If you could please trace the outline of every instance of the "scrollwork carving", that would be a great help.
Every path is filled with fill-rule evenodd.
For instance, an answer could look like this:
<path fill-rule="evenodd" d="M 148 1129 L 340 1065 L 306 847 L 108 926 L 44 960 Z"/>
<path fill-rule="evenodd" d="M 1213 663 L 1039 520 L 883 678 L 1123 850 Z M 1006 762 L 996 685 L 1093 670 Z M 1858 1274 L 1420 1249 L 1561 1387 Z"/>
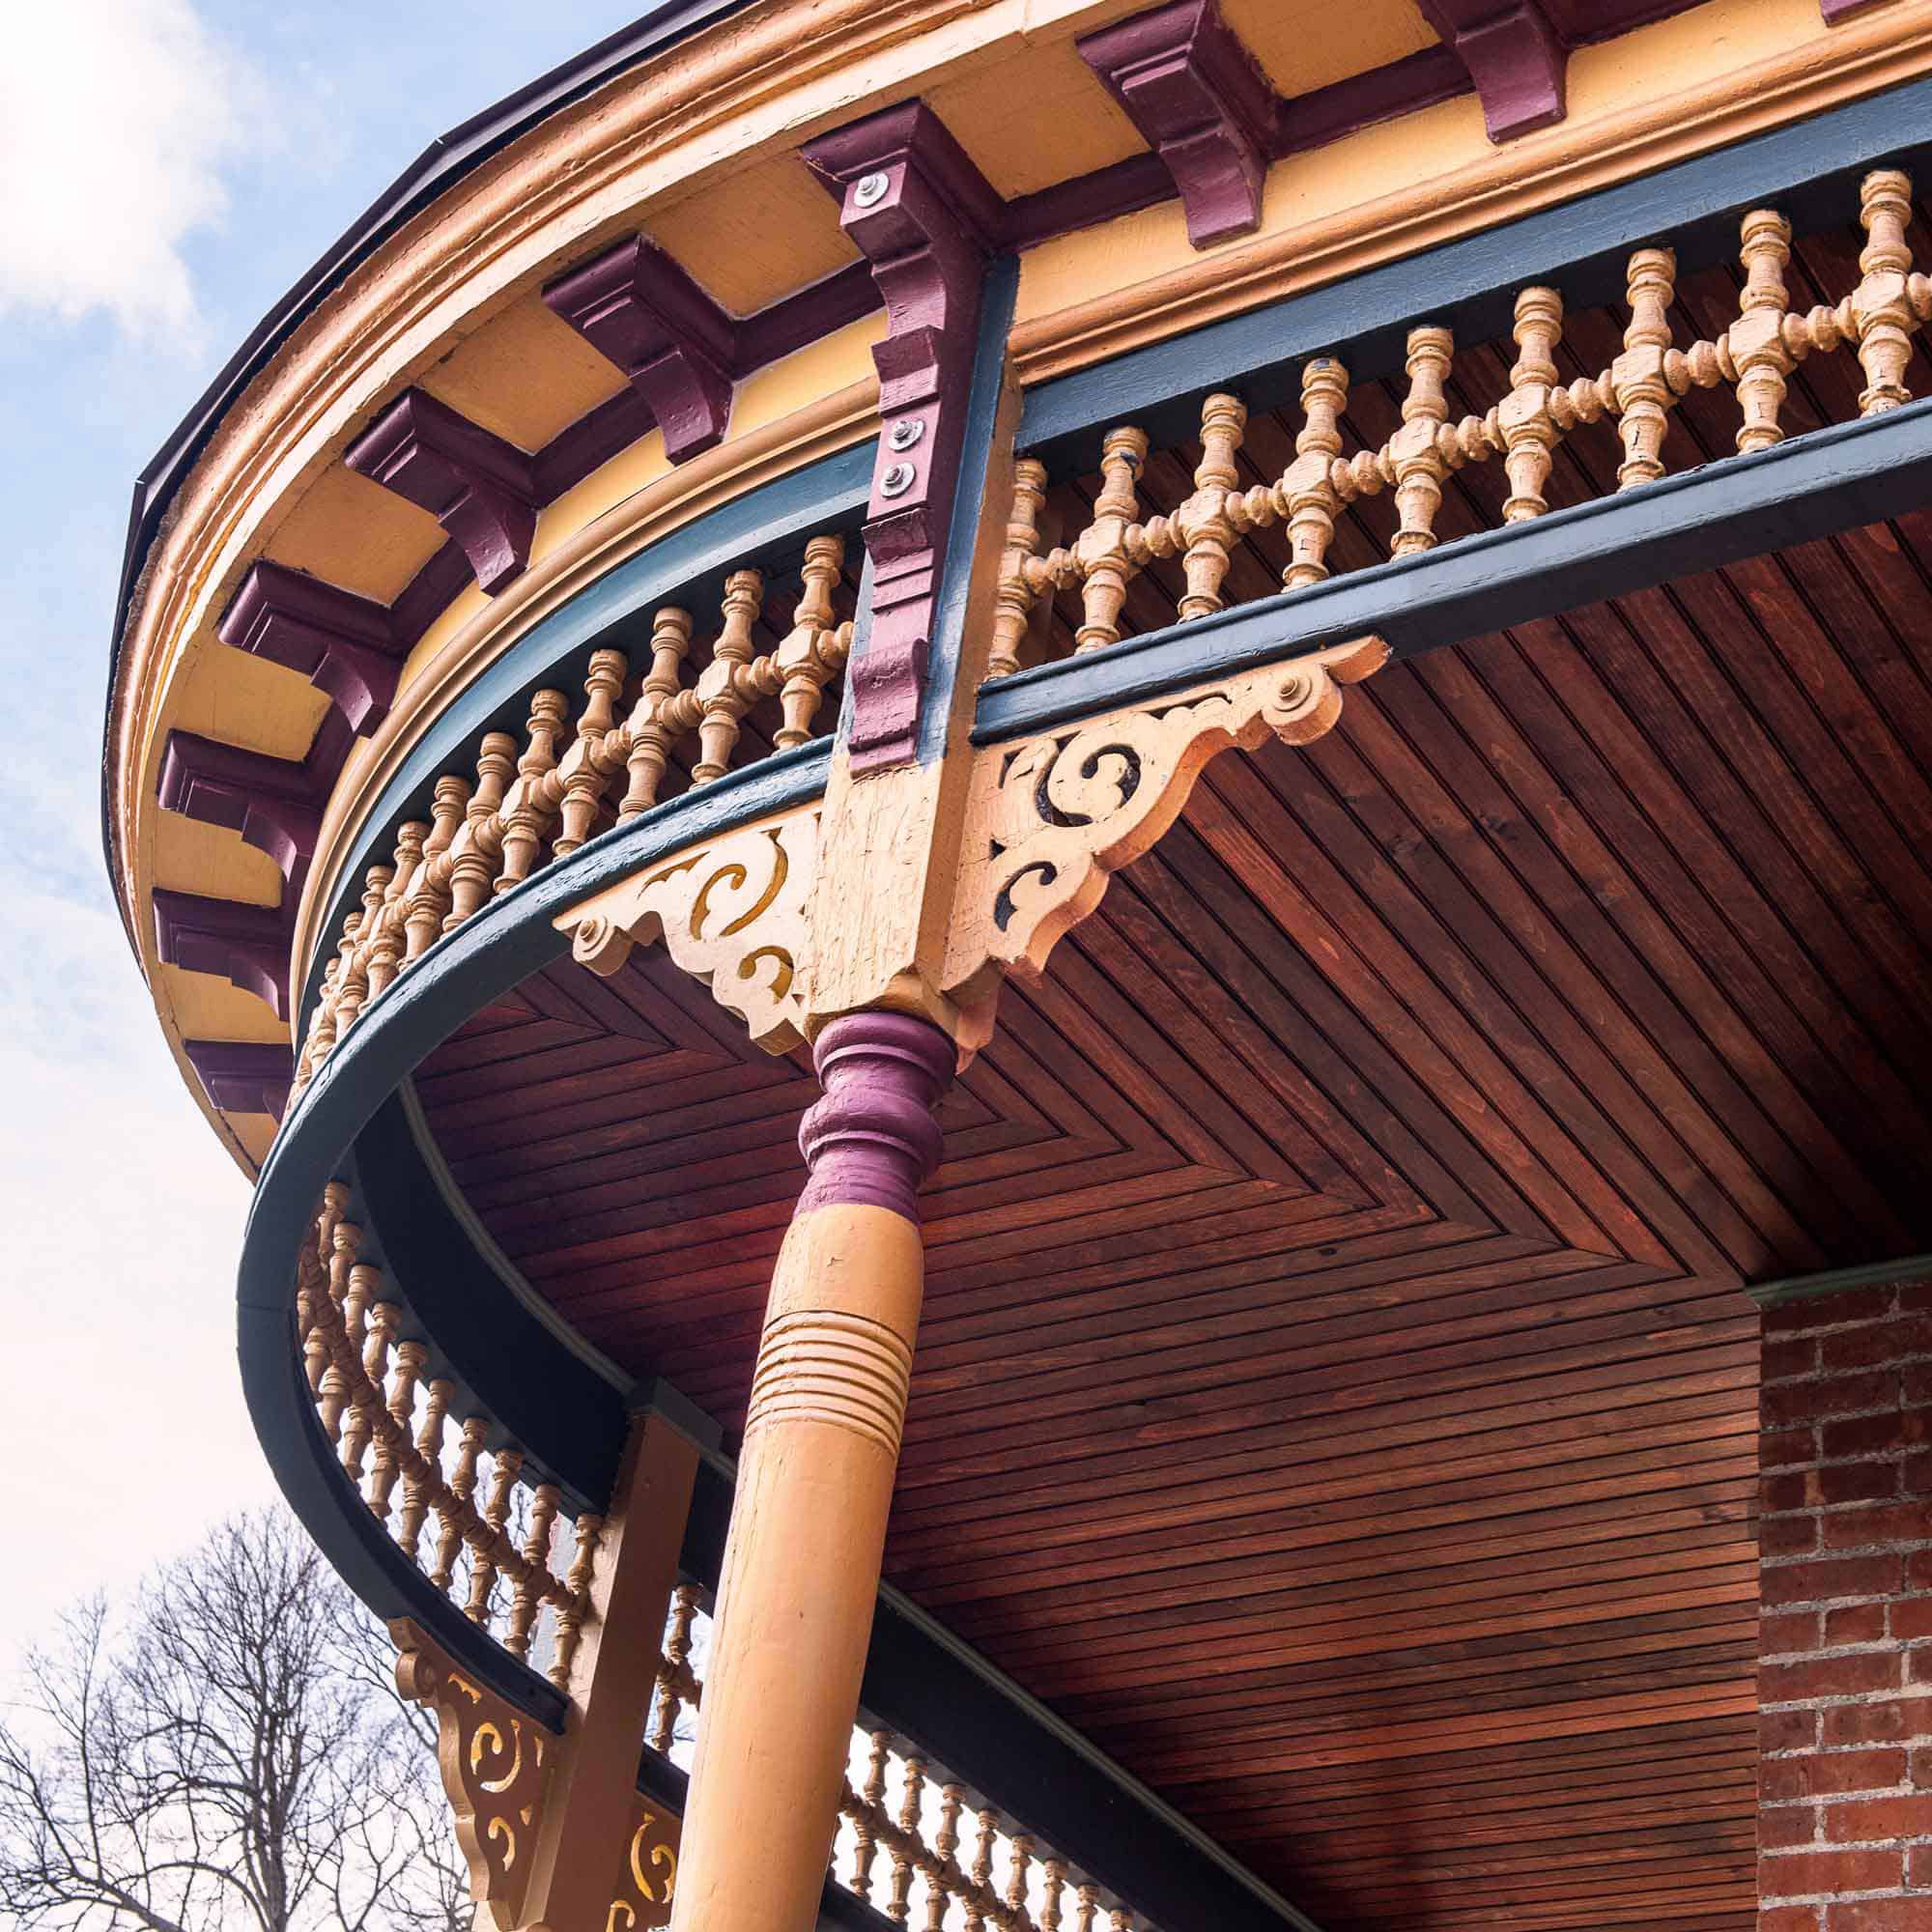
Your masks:
<path fill-rule="evenodd" d="M 1214 681 L 1171 699 L 1112 714 L 1016 744 L 988 747 L 978 754 L 966 815 L 965 852 L 943 985 L 967 1016 L 970 1043 L 984 1041 L 1000 977 L 1009 971 L 1037 978 L 1056 941 L 1097 905 L 1110 874 L 1149 850 L 1183 809 L 1198 773 L 1214 754 L 1233 747 L 1253 748 L 1271 736 L 1301 745 L 1324 735 L 1341 714 L 1341 685 L 1368 676 L 1386 660 L 1386 647 L 1377 638 Z"/>
<path fill-rule="evenodd" d="M 673 963 L 707 985 L 719 1003 L 742 1016 L 754 1041 L 772 1052 L 784 1052 L 803 1039 L 810 899 L 818 861 L 819 812 L 815 809 L 728 833 L 611 888 L 560 917 L 556 925 L 572 935 L 574 958 L 607 978 L 621 969 L 634 946 L 662 939 Z"/>
<path fill-rule="evenodd" d="M 661 1805 L 639 1803 L 628 1841 L 624 1869 L 607 1918 L 605 1932 L 649 1932 L 668 1924 L 676 1886 L 680 1819 Z"/>

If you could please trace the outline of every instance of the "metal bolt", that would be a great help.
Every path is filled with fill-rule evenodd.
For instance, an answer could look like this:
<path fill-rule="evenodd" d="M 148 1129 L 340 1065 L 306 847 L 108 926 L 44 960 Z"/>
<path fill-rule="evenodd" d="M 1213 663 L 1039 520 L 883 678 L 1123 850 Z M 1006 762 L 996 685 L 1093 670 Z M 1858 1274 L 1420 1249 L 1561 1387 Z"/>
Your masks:
<path fill-rule="evenodd" d="M 909 463 L 899 463 L 891 467 L 880 480 L 880 494 L 887 498 L 894 498 L 903 495 L 912 488 L 917 473 L 914 466 Z"/>
<path fill-rule="evenodd" d="M 893 424 L 888 437 L 889 447 L 895 451 L 903 451 L 913 447 L 921 440 L 924 433 L 924 424 L 921 418 L 900 418 Z"/>
<path fill-rule="evenodd" d="M 884 198 L 890 188 L 890 177 L 885 171 L 874 171 L 864 176 L 857 182 L 853 194 L 854 204 L 859 210 L 870 209 Z"/>

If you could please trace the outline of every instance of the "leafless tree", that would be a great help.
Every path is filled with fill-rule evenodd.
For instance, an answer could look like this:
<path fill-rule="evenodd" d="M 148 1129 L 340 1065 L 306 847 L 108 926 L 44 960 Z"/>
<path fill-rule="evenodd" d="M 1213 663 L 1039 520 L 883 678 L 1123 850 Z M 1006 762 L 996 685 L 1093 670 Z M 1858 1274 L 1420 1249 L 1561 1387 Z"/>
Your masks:
<path fill-rule="evenodd" d="M 289 1516 L 266 1511 L 221 1524 L 199 1549 L 158 1571 L 119 1615 L 99 1597 L 65 1616 L 51 1641 L 28 1654 L 19 1696 L 0 1726 L 0 1923 L 41 1932 L 301 1932 L 328 1925 L 346 1932 L 464 1932 L 469 1921 L 461 1868 L 420 1714 L 399 1702 L 377 1661 L 381 1635 Z"/>

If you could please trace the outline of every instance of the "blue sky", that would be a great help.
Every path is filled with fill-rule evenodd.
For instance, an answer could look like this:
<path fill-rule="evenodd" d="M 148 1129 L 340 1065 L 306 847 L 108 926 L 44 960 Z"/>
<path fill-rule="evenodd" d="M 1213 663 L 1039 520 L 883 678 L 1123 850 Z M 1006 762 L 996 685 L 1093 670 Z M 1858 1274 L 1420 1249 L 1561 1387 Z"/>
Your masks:
<path fill-rule="evenodd" d="M 631 19 L 640 6 L 571 0 L 330 0 L 305 6 L 256 0 L 67 0 L 11 20 L 0 93 L 0 627 L 9 829 L 0 845 L 0 1456 L 13 1477 L 8 1591 L 0 1593 L 0 1665 L 68 1597 L 126 1578 L 270 1487 L 242 1410 L 233 1360 L 232 1281 L 246 1187 L 206 1128 L 167 1058 L 108 894 L 98 836 L 100 727 L 111 614 L 133 475 L 261 315 L 432 137 Z"/>

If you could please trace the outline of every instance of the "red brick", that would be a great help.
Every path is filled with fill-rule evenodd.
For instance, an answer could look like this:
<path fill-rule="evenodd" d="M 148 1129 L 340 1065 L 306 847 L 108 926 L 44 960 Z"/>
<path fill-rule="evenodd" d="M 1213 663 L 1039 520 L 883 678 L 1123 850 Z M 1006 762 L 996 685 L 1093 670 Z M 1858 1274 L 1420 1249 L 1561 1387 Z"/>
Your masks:
<path fill-rule="evenodd" d="M 1907 1556 L 1905 1566 L 1905 1585 L 1913 1591 L 1932 1591 L 1932 1550 L 1918 1550 Z"/>
<path fill-rule="evenodd" d="M 1819 1712 L 1800 1709 L 1761 1714 L 1759 1719 L 1760 1749 L 1764 1754 L 1814 1746 L 1818 1740 Z"/>
<path fill-rule="evenodd" d="M 1768 1606 L 1842 1598 L 1866 1599 L 1898 1595 L 1905 1567 L 1897 1554 L 1870 1554 L 1766 1567 L 1760 1575 L 1761 1602 Z"/>
<path fill-rule="evenodd" d="M 1763 1908 L 1756 1918 L 1756 1932 L 1818 1932 L 1822 1908 L 1816 1905 L 1786 1905 Z"/>
<path fill-rule="evenodd" d="M 1921 1737 L 1932 1737 L 1932 1698 L 1914 1698 L 1834 1706 L 1823 1711 L 1823 1742 L 1828 1746 L 1888 1744 Z"/>
<path fill-rule="evenodd" d="M 1771 1898 L 1851 1891 L 1875 1890 L 1903 1885 L 1904 1856 L 1896 1849 L 1858 1849 L 1791 1853 L 1763 1858 L 1758 1862 L 1760 1897 Z"/>
<path fill-rule="evenodd" d="M 1764 1704 L 1780 1704 L 1895 1689 L 1901 1681 L 1901 1657 L 1896 1651 L 1867 1651 L 1787 1663 L 1761 1664 L 1759 1672 L 1759 1696 Z"/>
<path fill-rule="evenodd" d="M 1820 1357 L 1818 1342 L 1807 1337 L 1769 1340 L 1762 1345 L 1760 1362 L 1760 1381 L 1763 1386 L 1810 1375 L 1818 1369 Z"/>
<path fill-rule="evenodd" d="M 1907 1755 L 1903 1750 L 1874 1748 L 1765 1760 L 1760 1764 L 1760 1796 L 1766 1804 L 1890 1789 L 1905 1781 Z M 1922 1754 L 1932 1763 L 1932 1749 Z"/>
<path fill-rule="evenodd" d="M 1932 1844 L 1922 1844 L 1913 1848 L 1909 1856 L 1908 1868 L 1910 1882 L 1915 1886 L 1932 1888 Z"/>
<path fill-rule="evenodd" d="M 1821 1363 L 1827 1372 L 1882 1365 L 1932 1352 L 1932 1318 L 1915 1315 L 1826 1337 L 1820 1345 Z"/>
<path fill-rule="evenodd" d="M 1907 1655 L 1907 1682 L 1916 1685 L 1932 1685 L 1932 1646 L 1914 1648 Z"/>
<path fill-rule="evenodd" d="M 1823 1519 L 1825 1547 L 1832 1548 L 1850 1548 L 1932 1541 L 1932 1511 L 1921 1501 L 1862 1506 L 1831 1513 Z"/>
<path fill-rule="evenodd" d="M 1860 1801 L 1827 1806 L 1825 1839 L 1833 1844 L 1878 1841 L 1932 1835 L 1932 1794 Z"/>
<path fill-rule="evenodd" d="M 1761 1433 L 1759 1439 L 1759 1461 L 1761 1469 L 1812 1462 L 1818 1454 L 1817 1431 L 1809 1428 L 1796 1428 L 1786 1430 Z"/>
<path fill-rule="evenodd" d="M 1761 1658 L 1815 1650 L 1822 1646 L 1822 1619 L 1820 1613 L 1814 1610 L 1761 1615 L 1758 1647 Z"/>
<path fill-rule="evenodd" d="M 1897 1601 L 1891 1605 L 1891 1634 L 1904 1639 L 1932 1637 L 1932 1598 L 1916 1597 Z"/>
<path fill-rule="evenodd" d="M 1899 1464 L 1886 1461 L 1867 1461 L 1791 1470 L 1763 1477 L 1760 1486 L 1761 1507 L 1766 1514 L 1789 1513 L 1860 1502 L 1887 1500 L 1899 1494 Z"/>
<path fill-rule="evenodd" d="M 1932 1790 L 1932 1748 L 1914 1749 L 1911 1755 L 1910 1771 L 1911 1780 L 1916 1788 Z"/>
<path fill-rule="evenodd" d="M 1926 1932 L 1927 1900 L 1899 1897 L 1887 1899 L 1867 1899 L 1839 1901 L 1830 1904 L 1827 1920 L 1828 1932 Z"/>
<path fill-rule="evenodd" d="M 1763 1808 L 1757 1815 L 1757 1843 L 1760 1851 L 1782 1850 L 1817 1843 L 1818 1808 L 1810 1804 Z"/>
<path fill-rule="evenodd" d="M 1760 1520 L 1758 1544 L 1761 1558 L 1772 1559 L 1807 1554 L 1819 1546 L 1819 1520 L 1815 1515 L 1768 1517 Z"/>
<path fill-rule="evenodd" d="M 1921 1495 L 1932 1493 L 1932 1453 L 1919 1453 L 1908 1457 L 1901 1468 L 1902 1488 L 1906 1493 Z M 1884 1464 L 1872 1463 L 1847 1466 L 1883 1467 Z"/>
<path fill-rule="evenodd" d="M 1890 1284 L 1830 1295 L 1803 1298 L 1764 1312 L 1762 1333 L 1769 1336 L 1783 1336 L 1862 1321 L 1876 1320 L 1892 1312 L 1896 1292 Z"/>
<path fill-rule="evenodd" d="M 1833 1416 L 1847 1416 L 1894 1406 L 1898 1402 L 1899 1378 L 1895 1370 L 1871 1370 L 1806 1381 L 1776 1385 L 1761 1392 L 1760 1414 L 1762 1426 L 1776 1428 Z"/>
<path fill-rule="evenodd" d="M 1829 1461 L 1880 1454 L 1932 1443 L 1932 1406 L 1911 1406 L 1832 1423 L 1821 1430 L 1821 1445 L 1824 1458 Z M 1918 1401 L 1932 1400 L 1932 1389 L 1928 1389 Z"/>
<path fill-rule="evenodd" d="M 1904 1399 L 1911 1404 L 1932 1403 L 1932 1363 L 1920 1362 L 1908 1365 L 1903 1372 L 1902 1388 Z"/>
<path fill-rule="evenodd" d="M 1833 1609 L 1825 1613 L 1824 1645 L 1832 1648 L 1881 1641 L 1887 1636 L 1887 1604 L 1880 1602 Z"/>

